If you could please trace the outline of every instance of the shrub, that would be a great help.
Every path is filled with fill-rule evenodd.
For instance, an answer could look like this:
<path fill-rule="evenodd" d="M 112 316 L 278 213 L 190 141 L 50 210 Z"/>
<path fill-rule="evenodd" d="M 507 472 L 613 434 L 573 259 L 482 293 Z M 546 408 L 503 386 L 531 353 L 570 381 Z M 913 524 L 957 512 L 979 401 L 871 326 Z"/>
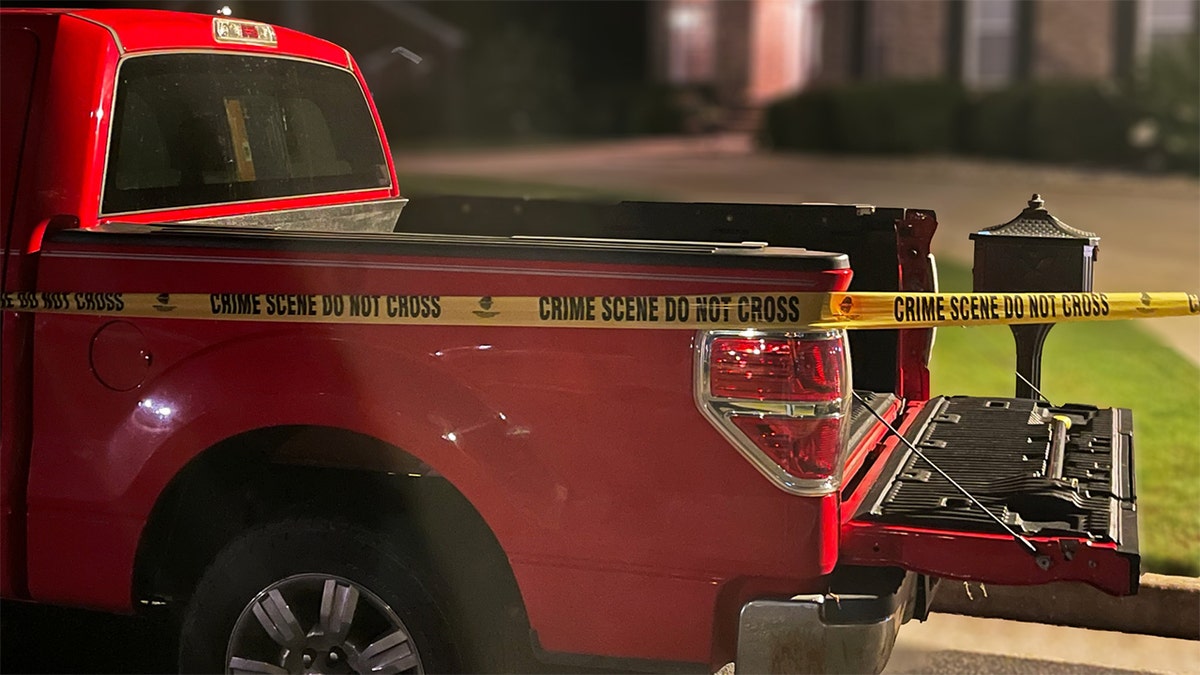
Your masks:
<path fill-rule="evenodd" d="M 1032 94 L 1030 87 L 1018 85 L 1004 89 L 973 93 L 964 108 L 965 123 L 962 151 L 972 155 L 1028 159 L 1033 155 L 1030 149 L 1031 127 L 1030 105 Z"/>
<path fill-rule="evenodd" d="M 1195 32 L 1181 41 L 1156 48 L 1143 68 L 1139 71 L 1130 91 L 1131 107 L 1138 118 L 1131 139 L 1138 148 L 1141 160 L 1152 168 L 1178 169 L 1200 174 L 1200 36 Z"/>
<path fill-rule="evenodd" d="M 967 121 L 963 149 L 968 154 L 1050 162 L 1113 165 L 1127 164 L 1133 157 L 1127 139 L 1128 129 L 1133 120 L 1130 104 L 1115 88 L 1091 82 L 1060 81 L 1019 84 L 998 90 L 978 93 L 972 96 L 965 115 Z"/>
<path fill-rule="evenodd" d="M 839 140 L 834 135 L 834 123 L 833 100 L 836 94 L 833 89 L 813 89 L 794 96 L 776 101 L 767 107 L 758 138 L 762 146 L 783 149 L 800 149 L 831 152 L 841 150 Z"/>
<path fill-rule="evenodd" d="M 1038 83 L 1032 90 L 1029 115 L 1029 149 L 1031 159 L 1048 162 L 1097 164 L 1115 166 L 1128 164 L 1133 157 L 1128 141 L 1128 131 L 1134 120 L 1128 102 L 1114 89 L 1096 83 L 1058 82 L 1054 83 Z"/>
<path fill-rule="evenodd" d="M 812 89 L 769 105 L 759 137 L 766 147 L 824 152 L 891 154 L 952 153 L 1046 162 L 1133 167 L 1148 165 L 1197 171 L 1200 158 L 1200 69 L 1194 37 L 1185 47 L 1158 52 L 1132 88 L 1124 91 L 1106 83 L 1071 81 L 1023 83 L 992 91 L 970 92 L 954 82 L 881 82 Z"/>
<path fill-rule="evenodd" d="M 946 82 L 896 82 L 871 84 L 854 88 L 836 100 L 834 108 L 842 142 L 850 152 L 914 153 L 923 152 L 945 153 L 956 150 L 959 145 L 959 129 L 964 93 L 959 85 Z"/>
<path fill-rule="evenodd" d="M 777 102 L 768 108 L 765 118 L 766 130 L 759 138 L 772 147 L 835 152 L 876 153 L 949 152 L 958 149 L 964 93 L 959 85 L 946 82 L 881 82 L 834 88 L 810 90 Z"/>

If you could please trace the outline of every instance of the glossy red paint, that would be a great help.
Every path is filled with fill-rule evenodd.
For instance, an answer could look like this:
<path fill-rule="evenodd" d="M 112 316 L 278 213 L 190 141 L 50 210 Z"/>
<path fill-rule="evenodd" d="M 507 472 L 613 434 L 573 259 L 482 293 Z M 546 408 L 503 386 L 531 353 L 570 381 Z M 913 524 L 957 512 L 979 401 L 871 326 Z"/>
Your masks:
<path fill-rule="evenodd" d="M 148 51 L 175 51 L 187 49 L 222 50 L 291 55 L 325 62 L 342 67 L 350 67 L 350 56 L 344 48 L 324 40 L 280 26 L 274 26 L 277 37 L 277 46 L 217 42 L 214 38 L 213 23 L 217 16 L 144 9 L 98 9 L 94 10 L 61 10 L 71 15 L 103 26 L 111 32 L 125 53 Z"/>
<path fill-rule="evenodd" d="M 933 212 L 909 209 L 897 224 L 897 241 L 900 254 L 900 290 L 908 292 L 931 292 L 935 290 L 934 272 L 930 246 L 937 224 Z M 899 360 L 897 377 L 898 389 L 896 393 L 905 398 L 920 400 L 930 397 L 930 386 L 928 362 L 933 342 L 934 329 L 907 329 L 899 331 Z"/>
<path fill-rule="evenodd" d="M 482 513 L 508 554 L 540 642 L 547 650 L 690 661 L 708 660 L 714 604 L 725 582 L 746 576 L 786 580 L 796 593 L 832 569 L 837 553 L 835 500 L 796 498 L 774 488 L 702 418 L 692 399 L 692 333 L 676 331 L 599 331 L 493 328 L 288 326 L 200 321 L 134 320 L 154 357 L 145 381 L 136 391 L 116 392 L 99 381 L 88 365 L 88 347 L 105 318 L 46 316 L 37 319 L 35 344 L 56 345 L 52 353 L 34 352 L 34 444 L 29 496 L 30 590 L 38 600 L 115 609 L 128 608 L 132 562 L 141 525 L 164 486 L 186 462 L 209 446 L 244 431 L 283 424 L 313 424 L 348 429 L 380 438 L 417 456 L 451 481 Z M 242 251 L 121 249 L 95 256 L 90 248 L 50 244 L 43 250 L 40 274 L 44 290 L 238 291 L 383 293 L 401 287 L 413 294 L 471 295 L 705 293 L 729 288 L 729 277 L 705 269 L 673 268 L 670 281 L 651 278 L 660 268 L 497 260 L 358 257 Z M 788 275 L 736 269 L 741 287 L 779 288 Z M 845 287 L 848 274 L 794 274 L 791 285 Z"/>
<path fill-rule="evenodd" d="M 212 38 L 212 16 L 138 10 L 97 10 L 5 9 L 0 16 L 5 33 L 4 184 L 2 203 L 5 264 L 3 284 L 6 291 L 34 289 L 42 237 L 52 217 L 67 214 L 77 219 L 77 225 L 86 228 L 99 224 L 99 207 L 116 73 L 120 60 L 130 54 L 185 49 L 251 52 L 314 60 L 351 69 L 365 93 L 363 77 L 345 50 L 330 43 L 282 28 L 278 29 L 279 46 L 272 48 L 215 44 Z M 5 596 L 25 596 L 25 482 L 31 431 L 25 405 L 31 385 L 28 359 L 3 359 L 5 389 L 18 395 L 4 397 L 0 473 L 2 480 L 0 586 Z M 309 196 L 122 216 L 124 222 L 140 222 L 202 218 L 261 211 L 363 201 L 398 196 L 391 152 L 380 134 L 391 177 L 389 188 L 333 195 Z M 4 353 L 25 356 L 32 351 L 32 319 L 5 313 L 3 320 Z M 29 77 L 28 106 L 23 110 L 15 101 L 26 97 L 10 83 Z M 374 103 L 367 97 L 377 129 L 382 129 Z"/>
<path fill-rule="evenodd" d="M 23 166 L 22 173 L 34 173 L 35 179 L 22 191 L 33 196 L 14 219 L 14 241 L 31 241 L 39 224 L 54 215 L 71 214 L 86 228 L 112 220 L 123 222 L 158 222 L 206 218 L 392 198 L 399 195 L 392 156 L 385 134 L 379 133 L 390 176 L 390 187 L 328 195 L 302 196 L 121 215 L 115 218 L 100 217 L 100 200 L 117 69 L 124 58 L 147 52 L 167 52 L 191 49 L 260 54 L 317 61 L 351 70 L 362 89 L 378 130 L 383 127 L 360 70 L 344 49 L 326 41 L 280 27 L 278 48 L 216 43 L 212 37 L 212 16 L 150 10 L 5 10 L 5 24 L 37 23 L 36 32 L 43 44 L 38 82 L 54 84 L 33 98 L 39 125 L 25 136 L 39 151 Z M 39 132 L 42 127 L 55 130 L 43 138 Z"/>
<path fill-rule="evenodd" d="M 847 464 L 848 474 L 853 476 L 862 471 L 862 475 L 852 484 L 844 487 L 841 497 L 842 510 L 841 517 L 844 527 L 850 518 L 862 505 L 871 486 L 882 477 L 887 458 L 900 444 L 897 438 L 881 425 L 856 449 L 856 453 Z M 883 417 L 901 434 L 908 434 L 925 402 L 921 400 L 895 404 Z"/>
<path fill-rule="evenodd" d="M 864 483 L 870 484 L 883 468 L 877 461 L 882 451 L 883 444 L 889 433 L 883 425 L 874 425 L 856 448 L 851 448 L 843 472 L 844 477 L 842 499 L 855 496 L 854 488 Z M 903 406 L 898 400 L 882 412 L 882 417 L 890 423 L 896 419 L 898 412 Z M 865 468 L 874 470 L 864 474 L 871 479 L 857 475 Z M 856 496 L 861 499 L 862 493 Z"/>
<path fill-rule="evenodd" d="M 5 262 L 2 281 L 5 289 L 32 287 L 34 268 L 22 256 L 29 229 L 14 234 L 14 226 L 30 220 L 31 200 L 16 198 L 23 193 L 29 194 L 33 170 L 40 158 L 39 152 L 25 152 L 26 147 L 36 147 L 44 126 L 41 102 L 48 87 L 50 58 L 56 45 L 57 17 L 30 12 L 0 17 L 4 37 L 0 41 L 4 65 L 4 105 L 0 107 L 3 187 L 0 193 L 0 225 L 3 229 Z M 32 317 L 4 313 L 0 321 L 2 376 L 5 395 L 0 397 L 0 564 L 0 592 L 5 597 L 26 597 L 25 577 L 25 531 L 24 510 L 28 455 L 31 431 L 28 409 L 31 362 L 28 358 Z"/>
<path fill-rule="evenodd" d="M 112 96 L 112 85 L 118 53 L 107 31 L 96 25 L 63 14 L 59 19 L 54 51 L 47 55 L 48 83 L 44 99 L 39 102 L 42 126 L 46 131 L 36 143 L 37 152 L 28 154 L 34 166 L 23 168 L 23 175 L 32 172 L 32 185 L 22 186 L 22 194 L 29 195 L 31 209 L 13 224 L 15 236 L 27 241 L 37 224 L 55 215 L 64 214 L 77 215 L 86 226 L 89 214 L 97 214 Z"/>
<path fill-rule="evenodd" d="M 1036 557 L 1007 535 L 918 529 L 911 527 L 895 527 L 852 521 L 842 528 L 841 560 L 844 564 L 893 566 L 901 562 L 906 569 L 939 577 L 1009 585 L 1037 585 L 1061 580 L 1082 581 L 1113 595 L 1128 595 L 1136 589 L 1132 585 L 1139 574 L 1129 560 L 1117 555 L 1115 544 L 1098 544 L 1081 539 L 1070 539 L 1078 545 L 1064 547 L 1060 538 L 1029 537 L 1038 552 Z M 1037 563 L 1039 556 L 1047 559 L 1048 567 L 1044 568 Z"/>

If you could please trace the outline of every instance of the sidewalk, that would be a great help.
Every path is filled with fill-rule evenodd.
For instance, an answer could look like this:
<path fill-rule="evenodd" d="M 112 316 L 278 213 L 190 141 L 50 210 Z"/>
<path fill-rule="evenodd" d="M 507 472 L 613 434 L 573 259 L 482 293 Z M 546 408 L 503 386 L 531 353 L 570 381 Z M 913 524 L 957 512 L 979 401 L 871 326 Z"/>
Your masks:
<path fill-rule="evenodd" d="M 1194 291 L 1200 287 L 1200 182 L 1186 177 L 1151 177 L 1119 173 L 944 158 L 856 158 L 763 153 L 754 150 L 747 136 L 650 138 L 565 146 L 466 152 L 397 154 L 398 172 L 460 175 L 595 188 L 682 201 L 792 203 L 805 202 L 853 203 L 930 208 L 938 213 L 939 233 L 933 246 L 936 256 L 970 265 L 973 251 L 969 233 L 1011 220 L 1022 209 L 1032 193 L 1041 193 L 1050 212 L 1069 224 L 1102 236 L 1094 283 L 1097 291 Z M 1189 359 L 1200 365 L 1200 317 L 1143 321 L 1146 328 Z"/>
<path fill-rule="evenodd" d="M 934 613 L 925 623 L 911 622 L 901 628 L 893 653 L 883 674 L 1038 673 L 1069 675 L 1156 673 L 1200 673 L 1200 641 L 1125 634 L 1112 632 L 951 615 Z"/>

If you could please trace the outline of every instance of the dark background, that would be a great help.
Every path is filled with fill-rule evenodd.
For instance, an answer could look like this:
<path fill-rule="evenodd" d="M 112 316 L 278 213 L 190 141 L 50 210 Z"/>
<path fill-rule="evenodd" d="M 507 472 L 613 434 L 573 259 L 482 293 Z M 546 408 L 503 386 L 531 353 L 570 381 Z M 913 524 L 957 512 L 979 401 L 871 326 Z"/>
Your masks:
<path fill-rule="evenodd" d="M 214 14 L 225 4 L 232 9 L 232 17 L 261 21 L 306 32 L 346 47 L 360 64 L 383 117 L 389 139 L 401 142 L 467 139 L 602 136 L 675 131 L 670 91 L 649 82 L 649 2 L 630 0 L 579 0 L 560 2 L 510 0 L 414 1 L 376 0 L 305 1 L 257 0 L 227 3 L 186 0 L 78 2 L 69 6 L 91 8 L 136 7 Z M 391 50 L 401 46 L 423 58 L 418 65 Z M 63 6 L 61 2 L 4 2 L 5 6 Z"/>

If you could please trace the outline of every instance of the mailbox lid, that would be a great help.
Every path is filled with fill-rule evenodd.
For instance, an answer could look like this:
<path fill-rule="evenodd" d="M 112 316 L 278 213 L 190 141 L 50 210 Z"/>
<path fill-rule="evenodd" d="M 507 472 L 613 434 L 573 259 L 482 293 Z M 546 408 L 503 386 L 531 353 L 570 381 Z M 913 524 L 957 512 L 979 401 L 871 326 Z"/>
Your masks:
<path fill-rule="evenodd" d="M 1048 212 L 1044 200 L 1035 192 L 1030 199 L 1026 208 L 1015 218 L 1005 223 L 972 233 L 969 238 L 977 242 L 996 237 L 1020 237 L 1034 240 L 1067 241 L 1074 241 L 1084 245 L 1097 246 L 1100 240 L 1099 235 L 1070 226 Z"/>
<path fill-rule="evenodd" d="M 1100 236 L 1072 227 L 1047 212 L 1041 196 L 1035 193 L 1025 209 L 1015 218 L 1006 223 L 970 234 L 974 243 L 973 289 L 978 292 L 1089 292 L 1093 289 L 1094 264 L 1097 258 Z"/>

